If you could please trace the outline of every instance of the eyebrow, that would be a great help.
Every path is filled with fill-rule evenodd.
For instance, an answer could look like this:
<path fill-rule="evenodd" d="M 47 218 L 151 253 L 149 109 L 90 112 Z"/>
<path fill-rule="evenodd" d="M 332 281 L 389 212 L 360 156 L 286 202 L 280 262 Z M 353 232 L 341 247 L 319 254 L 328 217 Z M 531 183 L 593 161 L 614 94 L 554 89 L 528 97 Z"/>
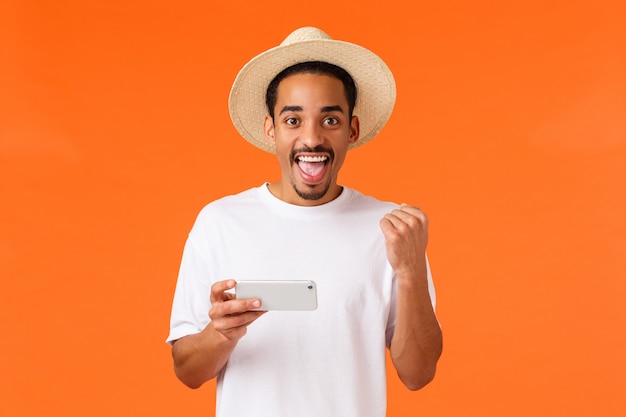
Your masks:
<path fill-rule="evenodd" d="M 333 105 L 335 106 L 329 106 L 323 107 L 321 108 L 321 112 L 324 113 L 336 111 L 343 113 L 343 109 L 338 105 Z"/>
<path fill-rule="evenodd" d="M 279 115 L 284 113 L 287 112 L 292 111 L 296 112 L 299 111 L 303 111 L 303 108 L 300 106 L 284 106 L 281 110 L 279 114 Z"/>
<path fill-rule="evenodd" d="M 327 106 L 323 107 L 320 109 L 320 113 L 326 113 L 336 111 L 343 113 L 343 109 L 338 105 L 335 105 L 331 106 Z M 300 106 L 284 106 L 281 110 L 279 114 L 282 114 L 286 112 L 292 111 L 296 112 L 300 111 L 300 113 L 304 109 Z"/>

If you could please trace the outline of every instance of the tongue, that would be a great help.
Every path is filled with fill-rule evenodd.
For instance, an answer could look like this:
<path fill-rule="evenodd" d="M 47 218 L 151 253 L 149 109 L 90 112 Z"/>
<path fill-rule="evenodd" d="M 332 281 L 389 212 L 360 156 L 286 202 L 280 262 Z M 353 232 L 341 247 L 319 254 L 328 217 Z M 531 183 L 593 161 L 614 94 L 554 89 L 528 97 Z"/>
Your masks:
<path fill-rule="evenodd" d="M 298 165 L 301 170 L 308 176 L 313 178 L 318 176 L 323 170 L 325 166 L 325 163 L 317 162 L 305 162 L 301 161 Z"/>

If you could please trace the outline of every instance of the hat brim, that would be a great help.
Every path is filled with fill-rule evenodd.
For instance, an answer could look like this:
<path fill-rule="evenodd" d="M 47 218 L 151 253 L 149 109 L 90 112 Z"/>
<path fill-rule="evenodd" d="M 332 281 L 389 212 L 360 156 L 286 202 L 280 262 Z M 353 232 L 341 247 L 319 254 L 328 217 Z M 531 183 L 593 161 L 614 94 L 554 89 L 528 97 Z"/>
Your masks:
<path fill-rule="evenodd" d="M 358 147 L 372 140 L 389 119 L 396 99 L 396 90 L 394 78 L 389 68 L 376 54 L 358 45 L 333 39 L 316 39 L 275 47 L 256 56 L 241 69 L 232 86 L 229 98 L 229 110 L 231 119 L 235 127 L 246 140 L 255 146 L 270 153 L 275 153 L 275 146 L 264 139 L 263 120 L 268 113 L 265 102 L 265 96 L 268 85 L 275 76 L 285 68 L 298 63 L 310 61 L 323 61 L 342 67 L 352 75 L 357 87 L 357 100 L 354 111 L 360 122 L 360 138 L 354 143 L 350 145 L 349 150 Z"/>

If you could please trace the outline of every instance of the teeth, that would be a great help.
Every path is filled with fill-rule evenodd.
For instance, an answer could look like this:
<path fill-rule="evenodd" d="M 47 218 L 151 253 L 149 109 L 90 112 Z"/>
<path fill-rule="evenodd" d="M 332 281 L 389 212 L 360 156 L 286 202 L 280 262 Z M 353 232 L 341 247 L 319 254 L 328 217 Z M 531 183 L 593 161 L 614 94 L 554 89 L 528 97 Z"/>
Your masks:
<path fill-rule="evenodd" d="M 298 159 L 299 161 L 304 162 L 323 162 L 327 160 L 329 158 L 326 156 L 299 156 Z"/>

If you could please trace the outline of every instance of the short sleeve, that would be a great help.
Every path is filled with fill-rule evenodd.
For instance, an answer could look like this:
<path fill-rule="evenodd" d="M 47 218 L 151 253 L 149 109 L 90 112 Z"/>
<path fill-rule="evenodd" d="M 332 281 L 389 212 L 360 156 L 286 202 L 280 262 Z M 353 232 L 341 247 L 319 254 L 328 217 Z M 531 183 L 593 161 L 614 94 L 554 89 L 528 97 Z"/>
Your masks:
<path fill-rule="evenodd" d="M 209 277 L 209 264 L 190 237 L 187 241 L 184 248 L 173 301 L 170 322 L 170 332 L 166 342 L 171 344 L 178 339 L 187 335 L 198 333 L 210 322 L 208 315 L 210 307 L 210 293 L 211 283 Z"/>

